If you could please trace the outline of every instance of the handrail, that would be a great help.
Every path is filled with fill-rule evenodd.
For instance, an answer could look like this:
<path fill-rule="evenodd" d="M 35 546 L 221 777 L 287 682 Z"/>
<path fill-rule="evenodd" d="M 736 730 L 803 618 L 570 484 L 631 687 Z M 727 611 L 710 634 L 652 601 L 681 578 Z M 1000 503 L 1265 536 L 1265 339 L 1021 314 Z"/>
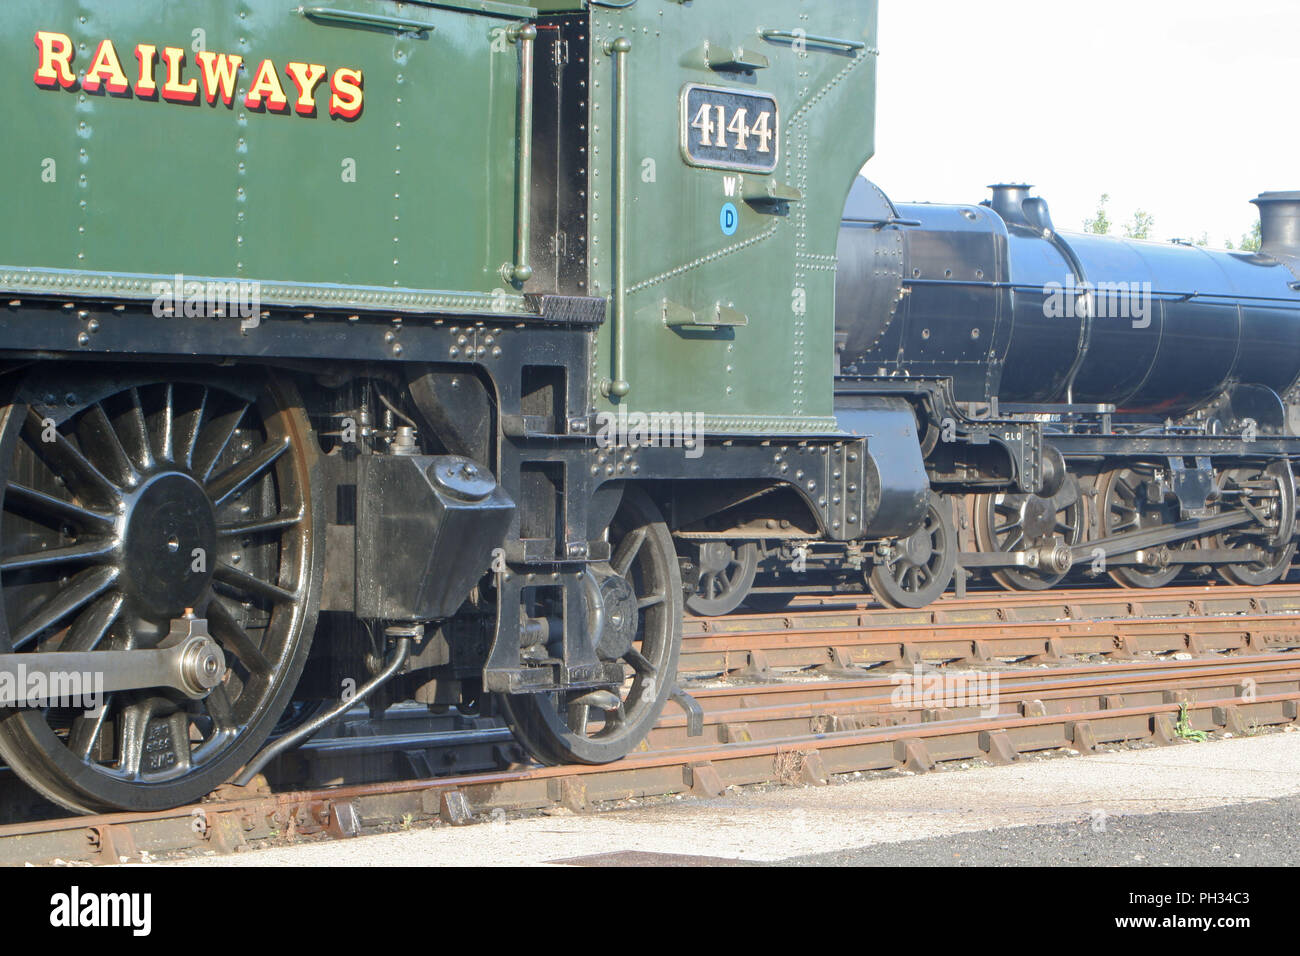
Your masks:
<path fill-rule="evenodd" d="M 632 46 L 630 39 L 621 37 L 606 45 L 606 53 L 615 58 L 616 92 L 614 219 L 614 275 L 612 336 L 613 366 L 613 380 L 605 384 L 606 395 L 618 398 L 626 396 L 632 389 L 626 374 L 626 334 L 627 312 L 626 243 L 627 147 L 627 56 Z"/>
<path fill-rule="evenodd" d="M 517 126 L 517 140 L 516 235 L 515 239 L 514 262 L 503 267 L 507 279 L 521 286 L 533 277 L 534 271 L 530 264 L 533 122 L 534 84 L 534 45 L 537 35 L 537 27 L 531 24 L 523 24 L 510 29 L 511 38 L 519 43 L 521 60 Z"/>
<path fill-rule="evenodd" d="M 809 46 L 852 51 L 858 51 L 866 49 L 866 42 L 825 36 L 811 35 L 798 30 L 790 31 L 771 29 L 766 29 L 760 32 L 764 39 L 774 42 L 778 41 L 801 42 Z"/>
<path fill-rule="evenodd" d="M 327 7 L 315 7 L 299 6 L 296 12 L 307 18 L 355 25 L 370 26 L 413 32 L 424 33 L 436 30 L 433 25 L 415 20 L 378 14 Z"/>

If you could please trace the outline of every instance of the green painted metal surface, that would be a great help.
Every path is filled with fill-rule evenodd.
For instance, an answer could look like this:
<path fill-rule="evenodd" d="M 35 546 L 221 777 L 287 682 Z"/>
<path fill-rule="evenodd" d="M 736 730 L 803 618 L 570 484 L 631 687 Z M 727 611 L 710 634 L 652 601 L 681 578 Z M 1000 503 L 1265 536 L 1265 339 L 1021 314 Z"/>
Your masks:
<path fill-rule="evenodd" d="M 805 432 L 831 430 L 835 258 L 840 217 L 851 182 L 874 150 L 874 102 L 876 67 L 876 2 L 838 0 L 796 0 L 792 2 L 638 3 L 621 10 L 592 5 L 591 289 L 612 294 L 611 222 L 615 209 L 615 73 L 605 45 L 621 36 L 633 41 L 629 57 L 628 120 L 626 372 L 631 388 L 623 403 L 633 410 L 705 413 L 712 432 Z M 688 166 L 682 156 L 682 93 L 688 82 L 772 95 L 780 106 L 781 153 L 776 171 L 768 176 Z M 714 329 L 667 326 L 664 302 L 707 316 L 721 307 L 747 316 L 747 325 Z M 763 39 L 764 30 L 846 39 L 861 50 Z M 749 203 L 742 196 L 767 191 L 772 182 L 803 195 L 802 203 Z M 750 73 L 713 70 L 708 64 L 738 59 L 761 55 L 770 65 Z M 605 328 L 596 382 L 612 378 L 611 329 Z M 728 237 L 719 222 L 727 202 L 735 206 L 739 228 Z"/>
<path fill-rule="evenodd" d="M 114 274 L 247 278 L 282 284 L 287 299 L 325 305 L 335 285 L 364 287 L 381 300 L 383 290 L 423 290 L 410 300 L 486 308 L 501 283 L 500 268 L 512 258 L 518 51 L 502 37 L 509 23 L 498 14 L 521 5 L 494 3 L 492 17 L 439 5 L 347 0 L 306 5 L 427 23 L 426 33 L 305 17 L 285 0 L 189 0 L 183 3 L 122 3 L 111 0 L 7 0 L 0 14 L 0 73 L 6 86 L 6 129 L 0 144 L 0 217 L 8 225 L 0 239 L 0 270 L 17 286 L 28 268 L 93 273 L 92 289 Z M 164 46 L 185 48 L 183 83 L 199 76 L 196 48 L 244 58 L 232 104 L 198 105 L 37 86 L 37 30 L 66 34 L 76 45 L 72 66 L 80 75 L 90 68 L 102 40 L 111 39 L 134 90 L 138 85 L 137 44 L 157 46 L 161 86 Z M 365 106 L 354 120 L 330 116 L 328 81 L 317 90 L 317 116 L 299 116 L 288 62 L 362 70 Z M 272 59 L 289 102 L 287 114 L 249 109 L 242 102 L 263 59 Z M 136 295 L 149 284 L 139 279 L 113 291 Z"/>
<path fill-rule="evenodd" d="M 514 256 L 519 55 L 507 32 L 515 15 L 585 11 L 591 20 L 590 121 L 565 135 L 589 135 L 588 291 L 611 299 L 613 320 L 601 332 L 594 384 L 613 379 L 615 328 L 622 328 L 629 410 L 701 413 L 714 433 L 810 433 L 831 431 L 835 255 L 842 204 L 854 177 L 873 152 L 876 0 L 751 0 L 707 3 L 641 2 L 619 8 L 570 0 L 512 3 L 505 0 L 314 0 L 307 11 L 279 0 L 201 0 L 155 5 L 94 0 L 8 0 L 0 14 L 0 73 L 7 85 L 7 128 L 0 142 L 0 214 L 9 227 L 0 238 L 0 291 L 147 297 L 153 277 L 187 276 L 260 280 L 266 303 L 440 313 L 523 311 L 523 299 L 501 277 Z M 179 103 L 37 85 L 38 30 L 69 36 L 78 75 L 90 68 L 102 40 L 112 40 L 131 84 L 138 85 L 137 44 L 185 49 L 185 83 L 199 76 L 199 50 L 243 57 L 232 106 Z M 683 144 L 687 91 L 694 84 L 762 95 L 779 106 L 779 156 L 772 172 L 721 170 L 687 157 Z M 316 117 L 297 116 L 288 64 L 293 61 L 364 73 L 364 110 L 354 119 L 330 116 L 326 88 Z M 242 104 L 265 58 L 272 61 L 289 100 L 286 115 Z M 619 91 L 608 43 L 626 38 L 626 182 L 615 183 Z M 614 265 L 619 226 L 624 237 L 624 296 L 616 295 Z"/>

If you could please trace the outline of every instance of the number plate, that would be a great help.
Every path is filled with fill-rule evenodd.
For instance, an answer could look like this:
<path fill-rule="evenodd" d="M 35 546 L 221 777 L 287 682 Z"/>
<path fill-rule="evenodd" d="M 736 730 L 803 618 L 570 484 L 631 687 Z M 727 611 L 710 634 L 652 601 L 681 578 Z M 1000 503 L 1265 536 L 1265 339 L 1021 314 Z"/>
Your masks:
<path fill-rule="evenodd" d="M 780 147 L 780 122 L 778 105 L 774 97 L 766 94 L 690 84 L 682 92 L 682 142 L 685 159 L 693 166 L 770 173 L 777 169 Z"/>

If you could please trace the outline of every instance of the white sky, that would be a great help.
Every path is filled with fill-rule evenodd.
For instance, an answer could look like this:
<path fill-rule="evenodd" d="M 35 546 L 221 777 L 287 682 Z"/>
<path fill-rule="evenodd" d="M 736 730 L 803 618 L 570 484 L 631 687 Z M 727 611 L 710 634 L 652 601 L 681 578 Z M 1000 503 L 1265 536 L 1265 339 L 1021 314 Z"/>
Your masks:
<path fill-rule="evenodd" d="M 1083 3 L 1058 0 L 881 0 L 877 154 L 864 171 L 895 200 L 975 203 L 987 197 L 986 185 L 997 181 L 1031 182 L 1049 202 L 1057 228 L 1076 231 L 1095 210 L 1100 193 L 1109 192 L 1116 234 L 1138 207 L 1156 216 L 1154 238 L 1198 238 L 1208 231 L 1212 246 L 1238 240 L 1258 219 L 1248 202 L 1262 191 L 1300 188 L 1300 0 L 1089 0 Z"/>

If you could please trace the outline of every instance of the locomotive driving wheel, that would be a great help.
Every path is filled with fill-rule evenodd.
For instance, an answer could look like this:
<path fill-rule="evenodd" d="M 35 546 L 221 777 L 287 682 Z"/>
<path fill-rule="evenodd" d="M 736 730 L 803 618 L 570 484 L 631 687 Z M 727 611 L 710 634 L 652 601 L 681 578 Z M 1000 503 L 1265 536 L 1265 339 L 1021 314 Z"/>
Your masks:
<path fill-rule="evenodd" d="M 950 502 L 932 492 L 929 497 L 925 518 L 921 527 L 911 535 L 885 546 L 877 557 L 869 578 L 869 584 L 877 600 L 888 607 L 918 609 L 926 606 L 943 595 L 952 581 L 958 559 L 959 544 Z"/>
<path fill-rule="evenodd" d="M 999 568 L 991 574 L 992 578 L 1006 589 L 1032 591 L 1053 589 L 1069 574 L 1045 557 L 1058 546 L 1071 548 L 1081 543 L 1086 531 L 1085 510 L 1077 481 L 1071 476 L 1055 497 L 1045 498 L 1028 494 L 985 494 L 976 497 L 974 508 L 974 529 L 978 550 L 987 553 L 1029 552 L 1039 561 L 1036 567 Z"/>
<path fill-rule="evenodd" d="M 1223 503 L 1230 505 L 1235 503 L 1257 517 L 1257 524 L 1223 532 L 1215 538 L 1215 547 L 1229 549 L 1253 548 L 1264 556 L 1256 561 L 1223 565 L 1217 571 L 1225 581 L 1233 585 L 1259 586 L 1275 583 L 1287 575 L 1296 554 L 1298 544 L 1293 540 L 1296 526 L 1296 491 L 1294 479 L 1287 462 L 1276 462 L 1263 468 L 1258 466 L 1230 469 L 1222 474 L 1221 491 Z"/>
<path fill-rule="evenodd" d="M 1102 476 L 1098 492 L 1098 519 L 1100 538 L 1097 543 L 1104 553 L 1107 538 L 1136 531 L 1146 531 L 1176 524 L 1181 516 L 1177 500 L 1158 491 L 1154 478 L 1154 469 L 1143 465 L 1117 467 Z M 1166 586 L 1180 574 L 1184 566 L 1175 562 L 1164 565 L 1150 563 L 1112 568 L 1108 573 L 1119 585 L 1130 588 L 1156 589 Z M 1190 550 L 1197 546 L 1194 538 L 1164 546 L 1170 550 Z M 1162 549 L 1150 549 L 1153 554 L 1161 553 Z"/>
<path fill-rule="evenodd" d="M 60 706 L 10 708 L 0 713 L 0 756 L 43 796 L 76 811 L 163 809 L 192 802 L 231 778 L 264 741 L 287 706 L 311 642 L 319 564 L 311 497 L 312 434 L 294 389 L 270 379 L 229 388 L 209 379 L 174 381 L 140 380 L 42 386 L 0 410 L 0 650 L 6 653 L 128 651 L 155 649 L 186 610 L 206 619 L 212 637 L 225 654 L 225 679 L 200 700 L 158 688 L 111 692 L 96 711 Z"/>
<path fill-rule="evenodd" d="M 694 615 L 707 617 L 724 616 L 735 610 L 747 597 L 755 579 L 759 562 L 759 551 L 757 543 L 749 542 L 734 546 L 724 541 L 701 543 L 698 547 L 699 586 L 696 591 L 686 602 L 687 609 Z"/>
<path fill-rule="evenodd" d="M 620 688 L 513 695 L 503 697 L 503 713 L 519 741 L 542 763 L 553 765 L 568 763 L 603 764 L 621 759 L 642 742 L 658 718 L 676 683 L 678 657 L 682 638 L 683 591 L 676 547 L 660 510 L 642 490 L 629 487 L 608 532 L 612 556 L 609 564 L 593 566 L 590 573 L 601 603 L 596 650 L 601 662 L 622 665 L 624 680 Z"/>

